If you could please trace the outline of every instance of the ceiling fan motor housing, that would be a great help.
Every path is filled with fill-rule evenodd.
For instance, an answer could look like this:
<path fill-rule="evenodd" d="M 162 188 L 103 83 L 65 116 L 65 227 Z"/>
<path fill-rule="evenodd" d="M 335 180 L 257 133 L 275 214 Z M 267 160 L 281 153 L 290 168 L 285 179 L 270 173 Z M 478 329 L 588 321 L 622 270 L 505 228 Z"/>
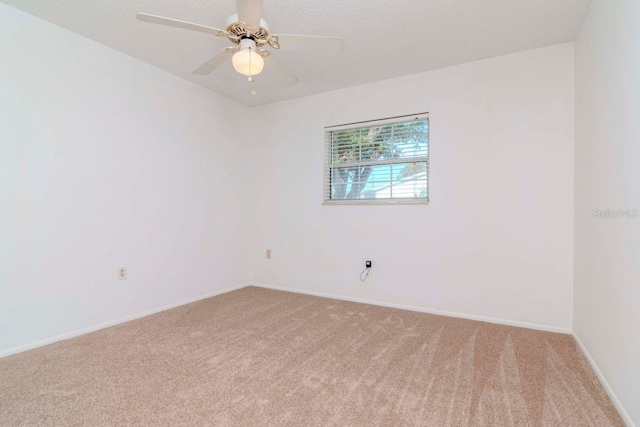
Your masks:
<path fill-rule="evenodd" d="M 228 33 L 228 39 L 235 44 L 240 44 L 242 40 L 247 39 L 253 40 L 259 44 L 266 44 L 269 36 L 268 24 L 264 19 L 260 19 L 260 26 L 252 26 L 238 20 L 238 14 L 233 14 L 227 20 L 227 26 L 226 30 Z"/>

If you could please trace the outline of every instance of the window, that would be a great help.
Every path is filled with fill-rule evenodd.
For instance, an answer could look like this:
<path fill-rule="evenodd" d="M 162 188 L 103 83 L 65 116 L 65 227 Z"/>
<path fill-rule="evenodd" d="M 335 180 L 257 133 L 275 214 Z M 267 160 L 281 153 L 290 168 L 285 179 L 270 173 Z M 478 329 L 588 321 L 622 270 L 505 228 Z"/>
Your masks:
<path fill-rule="evenodd" d="M 325 128 L 326 144 L 325 188 L 324 193 L 325 204 L 396 203 L 427 203 L 429 199 L 428 187 L 429 167 L 429 121 L 427 113 L 415 115 Z"/>

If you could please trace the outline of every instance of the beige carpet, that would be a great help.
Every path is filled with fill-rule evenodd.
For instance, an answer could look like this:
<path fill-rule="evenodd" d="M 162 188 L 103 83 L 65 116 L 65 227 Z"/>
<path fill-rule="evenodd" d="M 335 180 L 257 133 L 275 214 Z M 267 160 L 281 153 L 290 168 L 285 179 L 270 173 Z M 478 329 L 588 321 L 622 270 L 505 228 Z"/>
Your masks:
<path fill-rule="evenodd" d="M 257 288 L 247 288 L 0 360 L 0 426 L 37 425 L 152 425 L 239 425 L 326 425 L 347 426 L 356 425 L 493 426 L 528 425 L 593 426 L 624 425 L 571 337 L 569 336 Z"/>

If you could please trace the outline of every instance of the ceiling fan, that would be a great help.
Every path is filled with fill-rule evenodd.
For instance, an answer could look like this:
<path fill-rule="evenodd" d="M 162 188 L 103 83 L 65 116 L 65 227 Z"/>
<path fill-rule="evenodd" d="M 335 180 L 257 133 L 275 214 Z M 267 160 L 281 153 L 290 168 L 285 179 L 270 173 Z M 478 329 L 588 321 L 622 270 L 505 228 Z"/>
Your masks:
<path fill-rule="evenodd" d="M 254 77 L 262 72 L 267 57 L 267 67 L 286 87 L 297 83 L 298 79 L 280 60 L 265 47 L 292 51 L 299 50 L 333 54 L 341 54 L 344 50 L 344 40 L 336 37 L 312 36 L 284 34 L 270 34 L 267 22 L 261 18 L 262 12 L 262 0 L 236 0 L 237 14 L 232 15 L 228 18 L 225 30 L 179 20 L 142 13 L 137 14 L 137 19 L 141 21 L 171 26 L 205 33 L 220 37 L 225 37 L 234 44 L 220 51 L 212 58 L 194 70 L 192 74 L 208 75 L 231 58 L 234 69 L 239 73 L 248 76 L 248 80 L 252 83 L 252 95 L 256 94 Z"/>

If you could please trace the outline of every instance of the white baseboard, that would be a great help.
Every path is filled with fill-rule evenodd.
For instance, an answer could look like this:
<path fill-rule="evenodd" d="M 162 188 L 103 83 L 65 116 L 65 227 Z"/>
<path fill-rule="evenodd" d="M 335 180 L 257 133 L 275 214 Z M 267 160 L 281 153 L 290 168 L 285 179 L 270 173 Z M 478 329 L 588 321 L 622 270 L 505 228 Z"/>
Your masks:
<path fill-rule="evenodd" d="M 577 334 L 573 331 L 572 336 L 587 359 L 603 387 L 623 420 L 628 427 L 635 427 L 635 426 L 631 418 L 614 392 L 591 356 L 587 349 L 581 341 Z"/>
<path fill-rule="evenodd" d="M 486 322 L 491 323 L 525 328 L 565 334 L 572 334 L 571 329 L 567 328 L 524 322 L 462 313 L 427 308 L 423 307 L 406 305 L 366 299 L 345 296 L 320 292 L 264 284 L 252 282 L 250 285 L 269 289 L 279 290 L 310 295 L 361 303 L 426 313 Z"/>
<path fill-rule="evenodd" d="M 164 311 L 184 305 L 208 298 L 236 290 L 246 287 L 248 283 L 230 287 L 200 296 L 174 303 L 166 305 L 149 310 L 102 323 L 55 336 L 24 345 L 0 351 L 0 358 L 19 353 L 36 348 L 96 331 L 102 329 L 144 317 Z"/>

